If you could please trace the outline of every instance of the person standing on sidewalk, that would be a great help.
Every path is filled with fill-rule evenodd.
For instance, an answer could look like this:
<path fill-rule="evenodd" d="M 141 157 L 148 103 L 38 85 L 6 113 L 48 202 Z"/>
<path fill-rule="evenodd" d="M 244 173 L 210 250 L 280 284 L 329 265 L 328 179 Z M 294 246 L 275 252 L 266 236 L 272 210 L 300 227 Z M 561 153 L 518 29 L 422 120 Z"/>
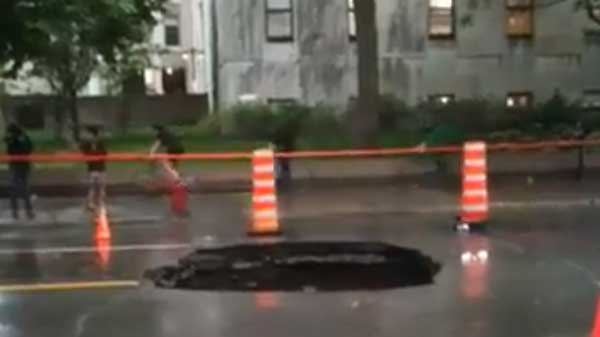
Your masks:
<path fill-rule="evenodd" d="M 10 203 L 12 215 L 15 220 L 19 220 L 19 198 L 23 201 L 27 216 L 31 221 L 35 216 L 32 205 L 29 181 L 31 170 L 31 162 L 27 159 L 9 162 L 10 188 Z M 33 145 L 29 137 L 24 130 L 14 123 L 10 123 L 7 128 L 7 134 L 4 139 L 6 146 L 6 151 L 8 155 L 21 156 L 29 156 L 33 151 Z"/>
<path fill-rule="evenodd" d="M 578 152 L 577 158 L 578 157 L 576 173 L 576 180 L 582 180 L 585 166 L 585 155 L 584 146 L 578 146 L 577 150 Z M 574 135 L 575 140 L 580 141 L 585 140 L 586 134 L 581 121 L 578 121 L 575 126 Z"/>
<path fill-rule="evenodd" d="M 87 162 L 89 190 L 87 198 L 87 206 L 88 210 L 93 211 L 104 205 L 106 194 L 106 164 L 105 160 L 92 160 Z M 89 156 L 105 156 L 107 152 L 104 140 L 101 136 L 99 128 L 95 126 L 89 126 L 86 128 L 87 134 L 87 138 L 82 141 L 80 146 L 83 154 Z"/>

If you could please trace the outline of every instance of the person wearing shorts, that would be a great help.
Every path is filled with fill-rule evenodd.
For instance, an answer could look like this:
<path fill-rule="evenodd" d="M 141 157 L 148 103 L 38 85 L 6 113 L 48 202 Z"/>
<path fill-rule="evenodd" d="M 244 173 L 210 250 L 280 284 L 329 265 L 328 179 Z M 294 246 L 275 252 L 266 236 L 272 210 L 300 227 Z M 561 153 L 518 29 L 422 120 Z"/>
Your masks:
<path fill-rule="evenodd" d="M 91 160 L 87 162 L 89 189 L 87 199 L 87 208 L 90 210 L 96 210 L 99 206 L 104 205 L 106 194 L 106 164 L 105 160 Z M 84 140 L 81 145 L 81 150 L 84 155 L 93 156 L 103 156 L 107 154 L 107 152 L 104 140 L 101 138 L 99 128 L 94 126 L 90 126 L 86 128 L 87 134 L 87 139 Z"/>

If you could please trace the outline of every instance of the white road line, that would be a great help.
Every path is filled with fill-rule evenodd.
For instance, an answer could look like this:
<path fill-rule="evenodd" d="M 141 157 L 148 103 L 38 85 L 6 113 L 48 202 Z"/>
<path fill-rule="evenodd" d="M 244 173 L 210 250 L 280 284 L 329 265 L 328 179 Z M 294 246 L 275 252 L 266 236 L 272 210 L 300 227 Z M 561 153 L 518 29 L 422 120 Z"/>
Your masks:
<path fill-rule="evenodd" d="M 0 249 L 0 255 L 29 254 L 35 254 L 39 255 L 48 254 L 64 254 L 87 253 L 92 253 L 97 251 L 97 248 L 93 246 L 74 246 L 72 247 L 44 247 L 29 249 Z M 178 244 L 150 244 L 128 245 L 119 245 L 111 246 L 110 251 L 113 252 L 142 251 L 165 250 L 171 250 L 188 249 L 192 247 L 192 245 L 188 243 L 182 243 Z"/>
<path fill-rule="evenodd" d="M 577 270 L 582 273 L 586 275 L 595 286 L 595 287 L 600 289 L 600 280 L 597 279 L 595 274 L 590 270 L 584 266 L 573 261 L 568 259 L 563 259 L 563 262 L 572 268 Z"/>

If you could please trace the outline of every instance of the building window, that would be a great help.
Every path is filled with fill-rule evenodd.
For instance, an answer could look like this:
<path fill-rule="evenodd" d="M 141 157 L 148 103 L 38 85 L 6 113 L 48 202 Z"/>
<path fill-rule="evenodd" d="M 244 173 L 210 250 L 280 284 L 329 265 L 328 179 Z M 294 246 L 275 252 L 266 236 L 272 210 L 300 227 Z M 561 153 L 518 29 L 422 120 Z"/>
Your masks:
<path fill-rule="evenodd" d="M 348 10 L 348 31 L 349 37 L 351 41 L 355 41 L 356 39 L 356 26 L 355 7 L 355 3 L 354 5 L 355 0 L 347 0 Z"/>
<path fill-rule="evenodd" d="M 534 7 L 533 0 L 506 0 L 506 6 L 507 10 L 506 19 L 507 35 L 512 38 L 530 38 L 533 34 L 533 19 Z"/>
<path fill-rule="evenodd" d="M 596 109 L 594 110 L 600 109 L 600 89 L 595 89 L 597 90 L 586 90 L 583 92 L 582 103 L 582 107 L 588 109 Z"/>
<path fill-rule="evenodd" d="M 512 109 L 517 109 L 530 108 L 533 104 L 533 96 L 531 92 L 514 92 L 508 94 L 506 100 L 506 107 Z"/>
<path fill-rule="evenodd" d="M 176 4 L 171 4 L 167 7 L 164 18 L 165 36 L 165 46 L 180 46 L 180 26 L 179 21 L 180 7 Z"/>
<path fill-rule="evenodd" d="M 165 45 L 170 46 L 180 46 L 179 26 L 175 25 L 165 25 Z"/>
<path fill-rule="evenodd" d="M 455 95 L 453 94 L 434 94 L 436 95 L 431 95 L 428 97 L 428 101 L 433 104 L 442 105 L 447 105 L 453 103 L 455 100 Z"/>
<path fill-rule="evenodd" d="M 268 41 L 279 42 L 286 42 L 293 41 L 293 36 L 294 32 L 293 25 L 294 24 L 293 17 L 293 5 L 292 0 L 266 0 L 266 33 Z"/>
<path fill-rule="evenodd" d="M 454 0 L 429 0 L 429 36 L 432 38 L 450 38 L 454 37 Z"/>

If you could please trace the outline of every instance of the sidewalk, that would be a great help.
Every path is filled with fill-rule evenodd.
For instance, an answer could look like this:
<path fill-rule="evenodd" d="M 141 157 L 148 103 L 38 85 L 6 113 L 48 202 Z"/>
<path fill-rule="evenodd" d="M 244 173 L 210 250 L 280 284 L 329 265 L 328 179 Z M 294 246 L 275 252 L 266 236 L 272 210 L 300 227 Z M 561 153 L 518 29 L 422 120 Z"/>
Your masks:
<path fill-rule="evenodd" d="M 323 159 L 319 160 L 305 159 L 292 161 L 293 180 L 295 185 L 314 184 L 346 184 L 365 183 L 395 179 L 404 180 L 412 180 L 429 179 L 431 175 L 436 175 L 436 169 L 431 156 L 421 157 L 377 158 Z M 574 173 L 577 165 L 577 152 L 573 150 L 546 152 L 494 153 L 489 155 L 489 171 L 492 178 L 496 176 L 543 175 L 562 173 Z M 205 165 L 200 162 L 196 168 L 183 171 L 193 192 L 231 192 L 248 191 L 251 186 L 249 163 L 235 162 L 209 163 Z M 86 191 L 86 174 L 83 166 L 75 166 L 64 169 L 36 169 L 32 178 L 32 182 L 35 192 L 42 195 L 80 195 Z M 140 174 L 113 169 L 109 172 L 108 183 L 111 194 L 128 194 L 151 193 L 148 183 L 157 180 L 150 177 L 140 177 Z M 459 181 L 460 159 L 458 155 L 445 156 L 449 172 L 445 175 L 447 179 Z M 600 170 L 600 152 L 586 154 L 586 176 L 593 175 Z M 7 188 L 6 170 L 0 173 L 0 195 L 6 196 Z"/>

